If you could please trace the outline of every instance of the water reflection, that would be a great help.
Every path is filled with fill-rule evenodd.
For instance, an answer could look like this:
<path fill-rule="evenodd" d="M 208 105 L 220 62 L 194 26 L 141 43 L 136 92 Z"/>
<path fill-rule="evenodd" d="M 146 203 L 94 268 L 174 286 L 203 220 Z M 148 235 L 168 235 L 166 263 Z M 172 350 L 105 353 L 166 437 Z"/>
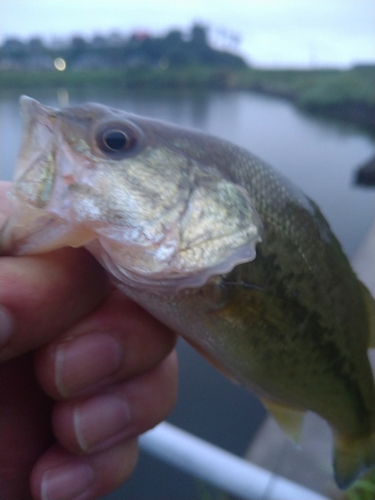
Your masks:
<path fill-rule="evenodd" d="M 65 107 L 69 106 L 70 101 L 68 89 L 64 88 L 60 88 L 58 89 L 57 90 L 57 102 L 59 107 Z"/>

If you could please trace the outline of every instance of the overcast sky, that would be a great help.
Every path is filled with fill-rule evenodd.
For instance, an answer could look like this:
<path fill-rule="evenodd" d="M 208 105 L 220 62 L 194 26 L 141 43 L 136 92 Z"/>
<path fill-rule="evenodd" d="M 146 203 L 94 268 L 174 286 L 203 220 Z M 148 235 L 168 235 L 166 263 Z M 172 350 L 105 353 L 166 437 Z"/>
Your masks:
<path fill-rule="evenodd" d="M 153 34 L 160 34 L 174 27 L 186 32 L 193 22 L 201 22 L 211 27 L 212 39 L 217 46 L 229 48 L 237 35 L 241 38 L 236 50 L 250 62 L 259 66 L 294 66 L 303 67 L 331 65 L 345 67 L 362 62 L 375 62 L 375 0 L 155 0 L 0 0 L 0 40 L 14 36 L 24 39 L 34 36 L 41 36 L 49 40 L 68 36 L 72 34 L 81 34 L 86 37 L 96 34 L 107 35 L 116 31 L 125 36 L 136 30 L 148 31 Z"/>

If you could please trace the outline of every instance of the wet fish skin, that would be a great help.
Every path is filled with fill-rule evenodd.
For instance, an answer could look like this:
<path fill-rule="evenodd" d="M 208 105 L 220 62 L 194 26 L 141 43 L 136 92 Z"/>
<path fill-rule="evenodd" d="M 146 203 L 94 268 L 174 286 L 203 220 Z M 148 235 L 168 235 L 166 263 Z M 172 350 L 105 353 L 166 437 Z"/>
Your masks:
<path fill-rule="evenodd" d="M 338 484 L 345 488 L 362 470 L 375 465 L 375 388 L 367 355 L 373 323 L 374 304 L 365 287 L 359 282 L 318 207 L 286 179 L 256 157 L 234 145 L 198 132 L 139 117 L 94 104 L 58 111 L 27 100 L 23 105 L 26 118 L 26 132 L 13 194 L 15 210 L 2 239 L 10 252 L 19 254 L 44 251 L 64 245 L 84 245 L 103 263 L 121 289 L 161 320 L 182 335 L 226 375 L 257 393 L 286 431 L 296 436 L 305 410 L 312 410 L 327 420 L 333 429 L 335 440 L 335 473 Z M 132 129 L 134 145 L 117 156 L 97 148 L 98 127 L 121 128 L 121 124 Z M 171 267 L 165 255 L 173 247 L 175 253 L 187 253 L 188 259 L 174 259 Z M 216 251 L 222 251 L 222 259 L 209 266 Z M 204 243 L 204 235 L 212 230 L 212 238 Z M 215 209 L 202 209 L 202 203 Z M 225 224 L 225 231 L 220 232 L 220 224 Z M 168 241 L 163 247 L 160 236 Z M 189 256 L 195 264 L 189 267 Z M 251 251 L 243 253 L 247 244 Z"/>

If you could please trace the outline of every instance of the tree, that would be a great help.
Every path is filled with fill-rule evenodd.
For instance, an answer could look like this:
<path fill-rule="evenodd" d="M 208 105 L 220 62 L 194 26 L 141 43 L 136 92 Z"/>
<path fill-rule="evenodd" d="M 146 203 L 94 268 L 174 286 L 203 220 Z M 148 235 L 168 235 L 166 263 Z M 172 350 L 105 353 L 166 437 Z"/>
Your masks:
<path fill-rule="evenodd" d="M 46 51 L 45 47 L 41 38 L 37 37 L 34 37 L 29 40 L 28 47 L 31 53 L 34 54 L 40 54 L 45 52 Z"/>
<path fill-rule="evenodd" d="M 208 46 L 207 39 L 207 28 L 202 25 L 196 24 L 192 26 L 191 33 L 191 41 L 194 45 L 204 47 Z"/>

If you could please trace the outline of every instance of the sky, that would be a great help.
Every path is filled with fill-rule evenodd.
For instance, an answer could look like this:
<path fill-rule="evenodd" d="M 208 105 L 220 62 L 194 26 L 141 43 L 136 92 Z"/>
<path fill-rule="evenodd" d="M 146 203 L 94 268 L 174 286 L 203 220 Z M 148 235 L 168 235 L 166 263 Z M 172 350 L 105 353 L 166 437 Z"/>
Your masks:
<path fill-rule="evenodd" d="M 235 51 L 255 66 L 266 67 L 349 67 L 356 63 L 375 63 L 375 0 L 152 0 L 0 0 L 0 41 L 14 36 L 24 40 L 36 35 L 50 41 L 79 34 L 89 39 L 94 34 L 107 35 L 116 32 L 126 36 L 135 31 L 146 31 L 154 35 L 160 35 L 175 27 L 187 33 L 195 21 L 210 27 L 210 37 L 215 47 Z"/>

